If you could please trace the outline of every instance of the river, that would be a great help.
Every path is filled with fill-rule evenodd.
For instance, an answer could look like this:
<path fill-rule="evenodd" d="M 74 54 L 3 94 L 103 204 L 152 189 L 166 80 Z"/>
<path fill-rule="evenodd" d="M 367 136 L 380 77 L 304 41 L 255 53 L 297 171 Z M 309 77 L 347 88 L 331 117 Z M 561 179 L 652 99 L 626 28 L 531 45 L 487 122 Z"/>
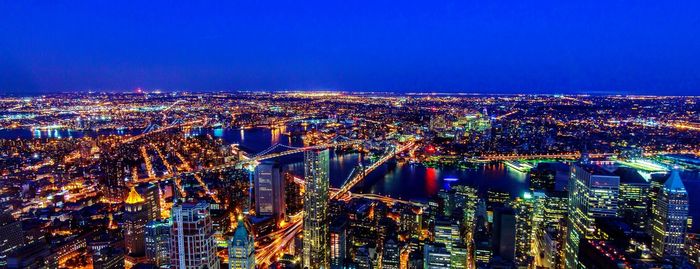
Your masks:
<path fill-rule="evenodd" d="M 434 195 L 442 188 L 448 188 L 452 185 L 468 185 L 476 188 L 483 194 L 490 189 L 510 193 L 512 197 L 521 195 L 528 187 L 527 175 L 509 168 L 502 164 L 487 164 L 472 169 L 462 170 L 454 168 L 432 168 L 417 164 L 400 163 L 392 160 L 368 175 L 364 181 L 354 188 L 352 192 L 373 193 L 409 200 L 423 201 Z M 226 144 L 238 143 L 242 149 L 253 154 L 264 150 L 276 143 L 294 146 L 301 146 L 303 141 L 298 137 L 290 137 L 284 134 L 284 130 L 261 128 L 254 128 L 242 130 L 234 129 L 196 129 L 190 129 L 188 135 L 195 135 L 207 132 L 220 139 Z M 95 132 L 72 131 L 68 130 L 34 131 L 21 129 L 17 130 L 6 130 L 0 130 L 0 139 L 33 138 L 54 138 L 81 137 L 85 135 L 110 134 L 138 134 L 141 130 L 106 130 Z M 341 186 L 361 158 L 359 153 L 351 153 L 337 154 L 331 151 L 330 172 L 331 185 L 335 187 Z M 684 183 L 689 193 L 690 201 L 690 214 L 695 220 L 700 219 L 700 177 L 696 171 L 683 174 Z M 299 175 L 303 175 L 303 158 L 301 154 L 280 157 L 276 160 L 282 164 L 288 169 Z M 363 157 L 362 161 L 368 165 L 369 160 Z"/>

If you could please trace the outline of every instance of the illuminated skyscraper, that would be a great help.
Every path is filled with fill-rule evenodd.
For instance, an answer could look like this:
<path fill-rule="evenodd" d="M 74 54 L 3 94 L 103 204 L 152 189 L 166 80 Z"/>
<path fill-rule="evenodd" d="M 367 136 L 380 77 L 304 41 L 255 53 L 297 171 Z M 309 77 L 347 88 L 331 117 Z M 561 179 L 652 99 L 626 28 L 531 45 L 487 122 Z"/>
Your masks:
<path fill-rule="evenodd" d="M 311 269 L 328 269 L 330 264 L 329 230 L 327 217 L 328 213 L 329 187 L 329 150 L 323 150 L 321 151 L 309 151 L 305 152 L 304 160 L 305 180 L 306 184 L 305 188 L 303 221 L 303 253 L 302 257 L 303 267 Z"/>
<path fill-rule="evenodd" d="M 669 177 L 664 184 L 654 207 L 654 213 L 652 221 L 652 250 L 658 257 L 673 257 L 682 255 L 686 233 L 686 226 L 688 218 L 688 194 L 680 177 L 678 170 L 674 169 Z"/>
<path fill-rule="evenodd" d="M 563 265 L 563 249 L 565 238 L 566 221 L 568 202 L 568 197 L 566 192 L 552 192 L 546 193 L 538 192 L 534 192 L 533 196 L 535 200 L 533 214 L 535 227 L 534 231 L 535 241 L 533 254 L 539 253 L 539 264 L 548 268 L 561 268 Z"/>
<path fill-rule="evenodd" d="M 285 210 L 285 190 L 283 186 L 283 181 L 280 174 L 280 167 L 271 162 L 267 162 L 259 165 L 255 168 L 254 179 L 255 205 L 255 211 L 257 216 L 274 216 L 276 220 L 284 218 Z"/>
<path fill-rule="evenodd" d="M 294 180 L 294 176 L 292 173 L 286 172 L 283 175 L 284 183 L 285 195 L 285 214 L 291 215 L 300 212 L 303 208 L 303 198 L 301 194 L 301 184 L 296 183 Z"/>
<path fill-rule="evenodd" d="M 532 242 L 533 244 L 535 234 L 533 228 L 535 225 L 534 210 L 535 200 L 530 193 L 526 193 L 523 198 L 517 197 L 513 203 L 513 207 L 516 213 L 515 216 L 515 261 L 518 266 L 523 267 L 528 267 L 534 258 L 532 251 Z"/>
<path fill-rule="evenodd" d="M 173 206 L 171 213 L 172 227 L 171 234 L 170 255 L 171 268 L 180 269 L 197 269 L 202 268 L 219 269 L 219 261 L 217 255 L 212 222 L 209 211 L 209 204 L 202 202 L 199 203 L 186 203 Z"/>
<path fill-rule="evenodd" d="M 459 229 L 459 225 L 455 222 L 445 219 L 438 219 L 435 224 L 434 228 L 435 242 L 444 244 L 448 252 L 451 252 L 451 246 L 454 244 L 458 244 L 462 242 L 460 235 Z"/>
<path fill-rule="evenodd" d="M 151 221 L 147 223 L 145 233 L 146 257 L 150 264 L 152 263 L 161 268 L 169 268 L 170 266 L 169 259 L 170 261 L 170 232 L 172 224 L 169 219 L 159 221 Z"/>
<path fill-rule="evenodd" d="M 135 257 L 144 256 L 145 254 L 145 228 L 148 218 L 145 206 L 145 200 L 138 194 L 136 190 L 132 187 L 125 201 L 124 224 L 124 235 L 126 251 L 128 255 Z"/>
<path fill-rule="evenodd" d="M 454 243 L 451 247 L 452 251 L 450 252 L 451 256 L 450 255 L 451 268 L 468 268 L 467 263 L 467 256 L 468 250 L 465 244 L 459 243 L 455 244 Z"/>
<path fill-rule="evenodd" d="M 229 269 L 255 269 L 255 260 L 254 239 L 252 233 L 249 233 L 246 227 L 242 217 L 239 217 L 238 224 L 233 236 L 229 244 Z"/>
<path fill-rule="evenodd" d="M 631 168 L 621 167 L 616 170 L 615 174 L 620 176 L 619 209 L 619 215 L 624 218 L 627 222 L 635 227 L 642 229 L 646 229 L 648 224 L 648 206 L 650 185 L 635 169 Z"/>
<path fill-rule="evenodd" d="M 604 217 L 613 217 L 617 216 L 618 206 L 619 186 L 620 180 L 619 176 L 613 174 L 597 166 L 585 163 L 573 164 L 570 169 L 569 192 L 569 201 L 567 227 L 567 236 L 565 244 L 565 268 L 579 268 L 578 255 L 580 241 L 590 237 L 595 229 L 594 223 L 595 218 Z"/>
<path fill-rule="evenodd" d="M 101 157 L 99 166 L 102 171 L 102 177 L 100 181 L 102 190 L 106 197 L 110 200 L 116 202 L 120 201 L 126 193 L 126 179 L 128 176 L 128 166 L 135 161 L 122 152 L 110 152 Z"/>

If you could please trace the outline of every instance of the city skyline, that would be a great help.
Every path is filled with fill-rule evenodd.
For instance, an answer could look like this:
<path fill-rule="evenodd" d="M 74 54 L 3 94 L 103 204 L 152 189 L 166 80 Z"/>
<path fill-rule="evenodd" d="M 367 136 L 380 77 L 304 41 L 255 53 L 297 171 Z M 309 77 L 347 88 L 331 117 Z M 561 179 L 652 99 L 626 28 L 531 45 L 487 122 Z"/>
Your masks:
<path fill-rule="evenodd" d="M 126 93 L 71 93 L 29 97 L 0 97 L 0 267 L 115 268 L 275 268 L 442 269 L 518 268 L 688 268 L 700 265 L 700 221 L 700 173 L 699 98 L 686 96 L 560 95 L 452 95 L 333 92 L 261 92 L 171 93 L 146 90 Z"/>
<path fill-rule="evenodd" d="M 469 0 L 245 1 L 0 1 L 0 269 L 602 269 L 700 269 L 700 67 L 700 1 Z"/>

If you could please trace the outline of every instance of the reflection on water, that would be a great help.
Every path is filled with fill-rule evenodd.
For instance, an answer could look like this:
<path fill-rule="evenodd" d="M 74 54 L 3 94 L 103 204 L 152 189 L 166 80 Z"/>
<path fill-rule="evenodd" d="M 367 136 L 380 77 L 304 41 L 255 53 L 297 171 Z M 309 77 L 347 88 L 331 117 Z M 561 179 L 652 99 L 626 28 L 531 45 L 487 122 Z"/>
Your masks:
<path fill-rule="evenodd" d="M 490 164 L 471 169 L 465 170 L 450 168 L 434 168 L 416 164 L 389 162 L 369 175 L 366 179 L 355 191 L 368 192 L 389 195 L 400 198 L 421 200 L 434 195 L 441 189 L 456 185 L 467 185 L 475 188 L 484 193 L 490 189 L 507 192 L 514 196 L 522 194 L 527 188 L 527 174 L 509 170 L 504 165 Z"/>
<path fill-rule="evenodd" d="M 442 188 L 448 188 L 455 185 L 467 185 L 477 188 L 483 195 L 489 189 L 507 192 L 514 196 L 520 196 L 527 188 L 527 174 L 509 168 L 501 163 L 483 165 L 473 169 L 463 170 L 448 168 L 430 168 L 420 165 L 397 162 L 392 160 L 368 175 L 366 179 L 351 191 L 355 192 L 376 193 L 404 199 L 421 200 L 434 195 Z M 194 128 L 188 131 L 193 135 L 211 132 L 214 137 L 221 138 L 225 144 L 238 143 L 242 149 L 252 154 L 262 151 L 276 143 L 294 146 L 303 146 L 301 138 L 288 136 L 283 128 L 277 129 L 255 128 L 241 130 L 218 128 L 210 129 Z M 19 129 L 2 129 L 0 133 L 0 139 L 33 138 L 64 138 L 114 134 L 118 135 L 133 134 L 140 134 L 142 130 L 138 129 L 120 129 L 93 131 L 78 131 L 62 129 L 41 130 Z M 361 161 L 368 165 L 369 160 L 356 153 L 337 154 L 332 150 L 330 164 L 330 175 L 331 185 L 337 187 L 342 185 L 355 166 Z M 696 219 L 700 217 L 700 179 L 697 172 L 683 173 L 684 183 L 689 193 L 690 211 L 691 216 Z M 303 154 L 296 154 L 275 159 L 297 175 L 303 175 Z"/>
<path fill-rule="evenodd" d="M 68 138 L 80 138 L 86 136 L 109 135 L 116 135 L 137 134 L 141 132 L 141 130 L 127 129 L 104 129 L 97 131 L 86 131 L 67 129 L 54 128 L 50 129 L 0 129 L 0 139 L 30 139 L 34 138 L 39 139 L 50 139 L 57 138 L 55 139 Z"/>

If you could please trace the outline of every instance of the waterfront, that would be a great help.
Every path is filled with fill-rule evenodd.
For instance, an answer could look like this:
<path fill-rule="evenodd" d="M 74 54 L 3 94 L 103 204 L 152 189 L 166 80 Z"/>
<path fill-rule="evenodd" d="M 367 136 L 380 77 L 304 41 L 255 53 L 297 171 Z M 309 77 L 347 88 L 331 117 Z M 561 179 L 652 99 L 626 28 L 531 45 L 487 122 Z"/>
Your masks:
<path fill-rule="evenodd" d="M 528 174 L 506 167 L 503 163 L 492 163 L 479 165 L 471 169 L 460 169 L 447 167 L 437 168 L 429 167 L 419 164 L 412 164 L 392 160 L 368 175 L 362 183 L 351 190 L 355 192 L 379 194 L 407 200 L 422 201 L 437 194 L 440 189 L 458 185 L 466 185 L 477 188 L 482 195 L 490 190 L 510 193 L 511 197 L 521 196 L 528 188 Z M 301 137 L 285 135 L 280 129 L 259 128 L 239 129 L 215 128 L 193 128 L 185 131 L 185 136 L 193 136 L 201 134 L 209 134 L 222 140 L 224 144 L 239 144 L 240 148 L 251 154 L 258 153 L 277 143 L 297 147 L 302 146 Z M 61 129 L 42 131 L 23 129 L 0 129 L 0 139 L 55 138 L 79 138 L 84 136 L 140 134 L 141 130 L 130 129 L 91 131 L 81 131 Z M 331 186 L 340 187 L 361 158 L 365 166 L 372 161 L 358 153 L 337 153 L 331 150 L 330 171 Z M 700 174 L 696 171 L 688 171 L 683 174 L 684 183 L 690 195 L 690 215 L 696 219 L 700 219 L 700 182 Z M 303 154 L 279 157 L 275 160 L 297 175 L 303 176 Z"/>
<path fill-rule="evenodd" d="M 489 189 L 508 193 L 513 197 L 521 196 L 528 188 L 529 180 L 527 174 L 508 167 L 501 162 L 479 165 L 472 169 L 461 169 L 444 167 L 440 168 L 427 167 L 420 164 L 410 164 L 406 162 L 390 161 L 367 176 L 364 181 L 351 190 L 355 192 L 379 194 L 406 200 L 423 201 L 436 194 L 442 188 L 458 185 L 466 185 L 477 188 L 483 196 Z M 239 143 L 243 149 L 248 149 L 252 154 L 261 151 L 278 142 L 285 145 L 301 146 L 301 139 L 297 137 L 290 137 L 275 130 L 263 128 L 253 128 L 244 130 L 233 130 L 213 131 L 227 143 Z M 331 185 L 335 187 L 341 186 L 361 157 L 359 153 L 351 153 L 337 154 L 332 150 L 330 164 L 330 177 Z M 686 171 L 683 175 L 684 183 L 689 193 L 690 216 L 694 219 L 700 219 L 700 174 L 696 171 Z M 299 176 L 303 176 L 303 156 L 299 154 L 294 156 L 287 156 L 276 159 L 288 169 Z M 370 159 L 362 157 L 363 163 L 368 164 Z M 697 229 L 697 224 L 693 224 L 693 229 Z"/>

